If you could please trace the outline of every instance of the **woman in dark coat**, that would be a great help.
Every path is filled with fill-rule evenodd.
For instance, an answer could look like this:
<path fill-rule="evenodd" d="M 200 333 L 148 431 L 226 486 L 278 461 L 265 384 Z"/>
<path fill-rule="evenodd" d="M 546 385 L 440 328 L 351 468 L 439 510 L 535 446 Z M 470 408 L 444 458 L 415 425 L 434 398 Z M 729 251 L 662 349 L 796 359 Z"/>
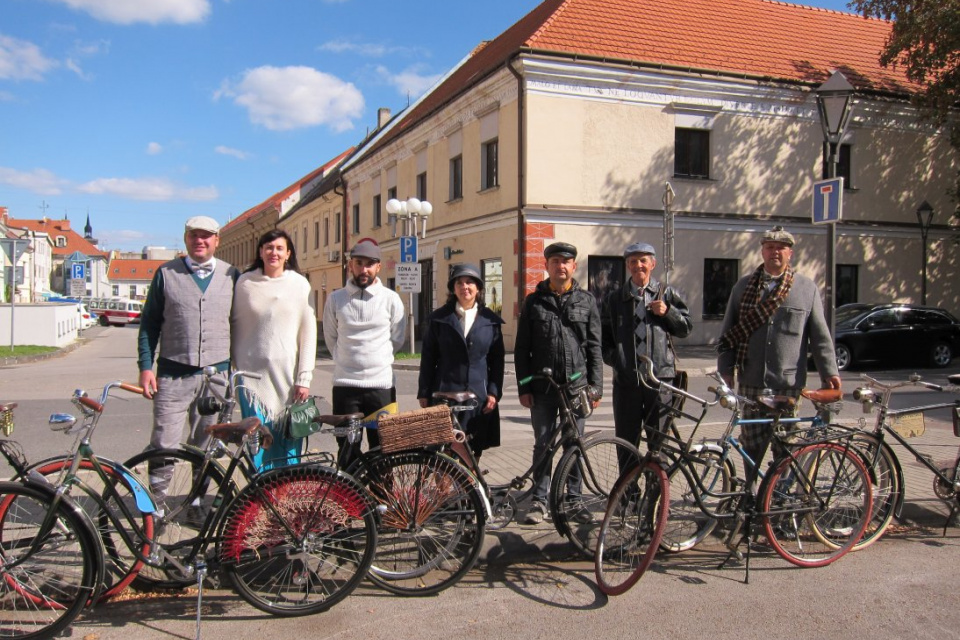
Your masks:
<path fill-rule="evenodd" d="M 478 457 L 483 450 L 500 444 L 498 403 L 502 395 L 505 352 L 501 326 L 504 322 L 497 314 L 485 307 L 483 300 L 483 281 L 477 268 L 467 263 L 455 268 L 448 282 L 449 295 L 446 303 L 429 315 L 423 339 L 418 390 L 417 396 L 421 407 L 429 407 L 433 393 L 437 391 L 471 391 L 478 397 L 479 405 L 476 409 L 459 413 L 457 417 L 463 430 L 470 435 L 471 448 Z"/>

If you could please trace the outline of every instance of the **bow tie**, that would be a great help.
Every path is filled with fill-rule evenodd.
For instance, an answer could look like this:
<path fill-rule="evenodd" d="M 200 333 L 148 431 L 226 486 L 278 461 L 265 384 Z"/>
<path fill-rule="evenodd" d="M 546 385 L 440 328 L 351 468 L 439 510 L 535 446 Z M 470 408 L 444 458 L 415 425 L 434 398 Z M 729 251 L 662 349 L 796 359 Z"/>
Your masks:
<path fill-rule="evenodd" d="M 214 264 L 213 259 L 203 263 L 197 263 L 192 260 L 188 260 L 187 263 L 191 270 L 199 277 L 203 279 L 209 276 L 214 271 Z"/>

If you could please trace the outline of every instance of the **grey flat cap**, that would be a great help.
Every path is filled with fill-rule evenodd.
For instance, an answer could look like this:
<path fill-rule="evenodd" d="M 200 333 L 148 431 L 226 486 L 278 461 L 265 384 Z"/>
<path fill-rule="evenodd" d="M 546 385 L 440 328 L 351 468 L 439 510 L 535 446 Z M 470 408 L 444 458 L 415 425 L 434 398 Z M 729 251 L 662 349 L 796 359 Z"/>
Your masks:
<path fill-rule="evenodd" d="M 381 251 L 378 245 L 370 241 L 361 241 L 354 246 L 350 253 L 350 258 L 365 258 L 379 262 L 381 261 Z"/>
<path fill-rule="evenodd" d="M 648 254 L 655 257 L 656 255 L 654 247 L 648 243 L 640 242 L 629 244 L 624 250 L 623 255 L 625 258 L 633 254 Z"/>
<path fill-rule="evenodd" d="M 778 225 L 765 232 L 760 243 L 771 242 L 776 242 L 785 244 L 792 247 L 795 243 L 795 240 L 793 235 L 785 230 L 782 226 Z"/>

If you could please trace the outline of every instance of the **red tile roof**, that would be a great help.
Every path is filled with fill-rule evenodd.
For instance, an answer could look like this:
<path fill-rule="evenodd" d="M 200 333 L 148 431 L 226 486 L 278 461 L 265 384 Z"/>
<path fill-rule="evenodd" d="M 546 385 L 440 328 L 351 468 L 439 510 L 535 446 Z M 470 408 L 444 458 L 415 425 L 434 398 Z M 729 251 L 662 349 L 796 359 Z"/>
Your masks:
<path fill-rule="evenodd" d="M 485 46 L 480 47 L 440 85 L 411 109 L 373 148 L 382 146 L 499 68 L 517 54 L 532 53 L 660 68 L 664 67 L 708 74 L 819 85 L 838 68 L 859 91 L 904 93 L 918 88 L 909 82 L 901 68 L 881 68 L 878 58 L 893 23 L 854 14 L 768 0 L 546 0 Z"/>
<path fill-rule="evenodd" d="M 125 259 L 114 259 L 110 261 L 107 273 L 108 279 L 112 281 L 118 280 L 127 281 L 142 281 L 147 282 L 151 281 L 156 271 L 167 260 Z"/>
<path fill-rule="evenodd" d="M 279 210 L 281 203 L 295 192 L 301 189 L 312 181 L 340 163 L 344 159 L 356 149 L 352 147 L 282 190 L 274 194 L 259 204 L 247 210 L 221 227 L 221 233 L 239 224 L 245 220 L 269 208 L 274 207 Z"/>
<path fill-rule="evenodd" d="M 77 251 L 89 257 L 108 257 L 108 253 L 101 251 L 95 246 L 86 240 L 83 236 L 72 230 L 69 220 L 53 220 L 45 217 L 39 220 L 34 220 L 7 218 L 6 223 L 11 228 L 22 229 L 49 234 L 53 245 L 52 250 L 53 255 L 62 258 L 66 257 Z M 65 246 L 57 246 L 56 239 L 59 235 L 67 240 Z"/>

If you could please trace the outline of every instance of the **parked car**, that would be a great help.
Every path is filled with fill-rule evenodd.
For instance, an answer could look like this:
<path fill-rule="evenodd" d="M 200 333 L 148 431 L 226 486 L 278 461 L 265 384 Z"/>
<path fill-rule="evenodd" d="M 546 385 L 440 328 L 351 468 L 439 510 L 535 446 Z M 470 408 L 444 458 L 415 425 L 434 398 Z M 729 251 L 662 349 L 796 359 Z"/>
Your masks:
<path fill-rule="evenodd" d="M 77 305 L 78 320 L 81 331 L 98 323 L 98 316 L 90 311 L 85 303 L 81 299 L 65 297 L 50 297 L 47 302 L 62 303 L 69 303 Z"/>
<path fill-rule="evenodd" d="M 853 303 L 837 307 L 835 319 L 835 339 L 838 368 L 844 370 L 855 364 L 870 362 L 907 363 L 909 358 L 937 367 L 947 367 L 960 346 L 960 322 L 944 309 L 908 304 L 875 304 Z"/>

